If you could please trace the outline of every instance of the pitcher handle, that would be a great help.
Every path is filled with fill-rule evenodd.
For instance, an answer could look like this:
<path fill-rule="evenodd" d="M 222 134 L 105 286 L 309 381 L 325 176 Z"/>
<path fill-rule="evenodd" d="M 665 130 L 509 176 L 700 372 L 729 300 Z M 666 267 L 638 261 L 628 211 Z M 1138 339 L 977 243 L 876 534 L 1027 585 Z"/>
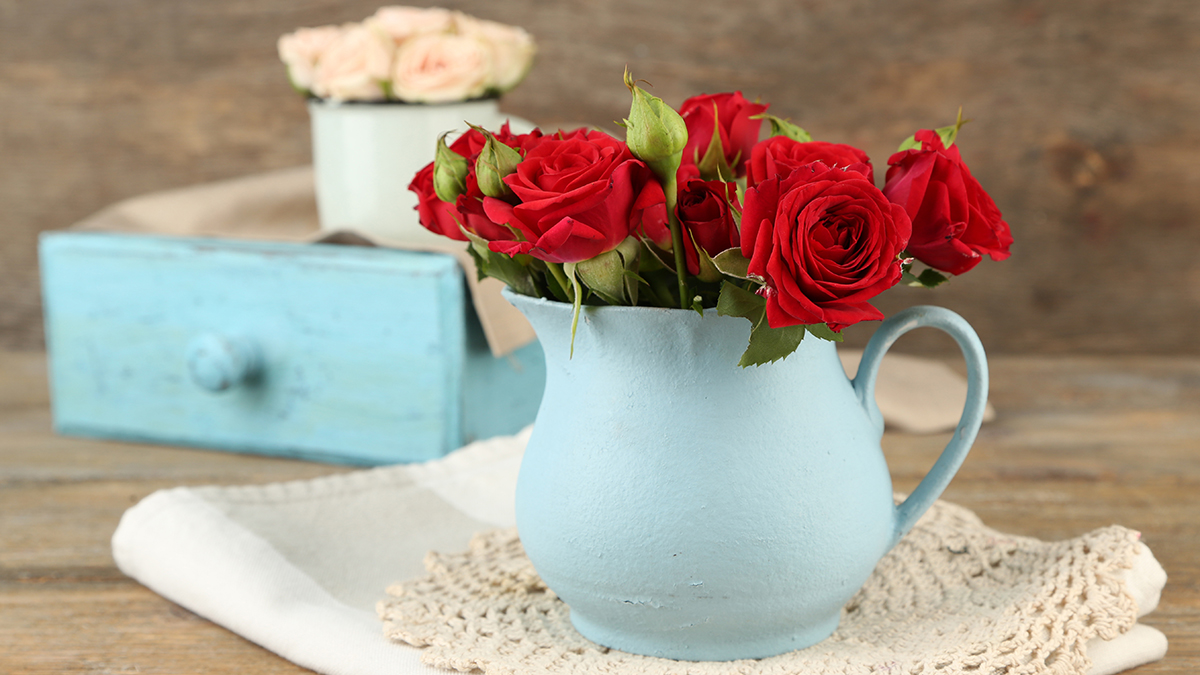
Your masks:
<path fill-rule="evenodd" d="M 942 493 L 961 465 L 974 442 L 983 419 L 988 395 L 988 372 L 985 352 L 976 333 L 960 315 L 944 308 L 932 306 L 913 306 L 884 321 L 866 346 L 852 386 L 871 420 L 882 426 L 882 419 L 874 395 L 879 366 L 885 353 L 900 336 L 918 327 L 933 327 L 948 333 L 962 349 L 968 372 L 968 388 L 963 412 L 952 438 L 928 473 L 907 499 L 896 507 L 896 522 L 892 545 L 899 541 Z"/>

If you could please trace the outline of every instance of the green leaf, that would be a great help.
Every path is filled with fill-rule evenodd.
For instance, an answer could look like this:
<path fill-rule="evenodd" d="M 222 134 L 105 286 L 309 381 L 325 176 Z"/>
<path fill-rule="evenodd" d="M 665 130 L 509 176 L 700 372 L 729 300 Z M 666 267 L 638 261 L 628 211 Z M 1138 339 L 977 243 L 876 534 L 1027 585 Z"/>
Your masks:
<path fill-rule="evenodd" d="M 841 343 L 844 339 L 843 334 L 832 331 L 826 323 L 806 325 L 807 332 L 818 338 L 829 341 Z"/>
<path fill-rule="evenodd" d="M 948 281 L 949 277 L 931 268 L 924 269 L 918 276 L 914 274 L 910 271 L 911 263 L 902 264 L 902 274 L 901 283 L 913 287 L 933 288 L 942 284 Z"/>
<path fill-rule="evenodd" d="M 624 263 L 620 254 L 615 249 L 575 264 L 575 269 L 580 281 L 607 303 L 611 305 L 624 305 L 629 304 L 625 298 L 625 288 Z"/>
<path fill-rule="evenodd" d="M 717 305 L 718 315 L 725 316 L 745 317 L 750 320 L 753 326 L 757 326 L 765 317 L 766 299 L 733 283 L 727 281 L 722 285 Z"/>
<path fill-rule="evenodd" d="M 703 303 L 703 299 L 701 295 L 697 295 L 693 297 L 691 309 L 703 317 L 704 310 Z"/>
<path fill-rule="evenodd" d="M 750 260 L 743 255 L 740 248 L 735 247 L 726 250 L 716 255 L 712 260 L 718 270 L 723 274 L 741 279 L 749 279 L 748 267 Z"/>
<path fill-rule="evenodd" d="M 767 120 L 771 126 L 771 131 L 770 136 L 785 136 L 795 141 L 804 143 L 813 141 L 811 135 L 803 129 L 787 120 L 775 116 L 768 113 L 759 114 L 750 118 Z"/>
<path fill-rule="evenodd" d="M 485 276 L 494 277 L 505 283 L 518 293 L 535 297 L 540 296 L 528 268 L 509 255 L 491 251 L 488 247 L 488 242 L 460 225 L 460 229 L 470 242 L 469 250 L 477 266 L 480 280 Z"/>
<path fill-rule="evenodd" d="M 751 330 L 749 343 L 739 362 L 740 367 L 756 366 L 775 362 L 792 354 L 802 341 L 806 332 L 805 325 L 797 325 L 778 328 L 772 328 L 764 321 Z"/>

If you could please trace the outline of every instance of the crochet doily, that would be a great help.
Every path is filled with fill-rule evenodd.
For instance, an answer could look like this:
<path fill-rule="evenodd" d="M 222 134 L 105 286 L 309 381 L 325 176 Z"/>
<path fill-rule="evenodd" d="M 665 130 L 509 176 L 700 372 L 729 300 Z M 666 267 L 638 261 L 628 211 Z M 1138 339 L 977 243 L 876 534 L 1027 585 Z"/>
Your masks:
<path fill-rule="evenodd" d="M 545 587 L 525 555 L 514 528 L 477 533 L 465 554 L 429 553 L 424 561 L 429 574 L 391 587 L 378 608 L 389 638 L 420 647 L 425 664 L 458 671 L 480 670 L 489 675 L 526 674 L 774 675 L 866 673 L 896 675 L 967 673 L 974 675 L 1082 674 L 1090 667 L 1085 645 L 1092 638 L 1112 639 L 1129 630 L 1136 620 L 1136 605 L 1120 577 L 1136 553 L 1139 533 L 1114 525 L 1070 540 L 1052 543 L 1006 535 L 985 527 L 971 510 L 938 501 L 907 536 L 881 561 L 867 583 L 843 609 L 839 627 L 830 638 L 812 647 L 765 659 L 724 662 L 684 662 L 631 654 L 602 647 L 580 636 L 569 623 L 569 608 Z"/>

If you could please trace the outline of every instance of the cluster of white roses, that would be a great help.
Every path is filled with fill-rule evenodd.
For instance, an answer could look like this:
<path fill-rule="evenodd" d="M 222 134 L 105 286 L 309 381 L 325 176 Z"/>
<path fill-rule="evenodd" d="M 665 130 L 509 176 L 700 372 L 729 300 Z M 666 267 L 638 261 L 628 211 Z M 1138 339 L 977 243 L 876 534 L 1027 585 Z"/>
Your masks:
<path fill-rule="evenodd" d="M 522 29 L 444 9 L 386 6 L 361 23 L 300 29 L 279 38 L 278 49 L 294 87 L 307 95 L 336 100 L 371 101 L 394 100 L 425 103 L 455 102 L 504 93 L 517 85 L 529 71 L 535 51 L 533 39 Z"/>

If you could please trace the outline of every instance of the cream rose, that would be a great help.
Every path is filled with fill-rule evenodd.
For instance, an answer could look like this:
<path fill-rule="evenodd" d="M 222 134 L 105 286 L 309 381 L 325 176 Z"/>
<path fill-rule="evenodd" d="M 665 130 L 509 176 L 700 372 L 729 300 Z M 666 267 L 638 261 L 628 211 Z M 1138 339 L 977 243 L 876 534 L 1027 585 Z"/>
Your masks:
<path fill-rule="evenodd" d="M 412 102 L 437 103 L 460 101 L 482 96 L 492 84 L 491 50 L 482 40 L 466 35 L 442 34 L 427 34 L 413 37 L 401 45 L 397 52 L 393 71 L 392 86 L 395 96 L 401 100 Z"/>
<path fill-rule="evenodd" d="M 530 69 L 536 49 L 532 38 L 524 29 L 491 21 L 477 19 L 460 13 L 456 16 L 459 32 L 464 35 L 477 38 L 489 46 L 491 56 L 493 81 L 489 88 L 495 89 L 502 93 L 514 88 L 523 79 Z"/>
<path fill-rule="evenodd" d="M 315 28 L 301 28 L 292 33 L 280 37 L 277 45 L 279 56 L 287 67 L 290 80 L 297 89 L 308 91 L 312 89 L 316 64 L 320 61 L 321 57 L 338 38 L 343 30 L 337 26 L 324 26 Z"/>
<path fill-rule="evenodd" d="M 415 35 L 427 33 L 451 33 L 454 25 L 454 15 L 451 11 L 440 8 L 422 8 L 402 6 L 380 7 L 373 16 L 367 19 L 367 23 L 374 23 L 385 31 L 398 44 Z"/>
<path fill-rule="evenodd" d="M 393 42 L 389 36 L 376 28 L 359 24 L 347 24 L 340 36 L 326 51 L 316 64 L 312 88 L 313 94 L 337 100 L 381 100 L 385 98 L 383 83 L 389 78 L 395 50 Z"/>

